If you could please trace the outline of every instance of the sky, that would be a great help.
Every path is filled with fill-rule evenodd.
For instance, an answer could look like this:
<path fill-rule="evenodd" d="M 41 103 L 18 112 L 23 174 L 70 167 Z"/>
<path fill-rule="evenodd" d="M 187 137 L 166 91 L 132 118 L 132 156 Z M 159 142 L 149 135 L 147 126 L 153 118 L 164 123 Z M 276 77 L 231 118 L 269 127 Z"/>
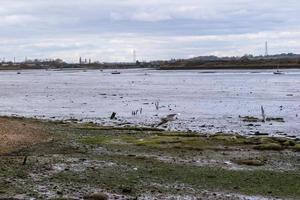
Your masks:
<path fill-rule="evenodd" d="M 241 56 L 245 54 L 259 55 L 264 54 L 264 42 L 269 41 L 269 54 L 284 53 L 300 53 L 300 27 L 298 21 L 300 17 L 300 0 L 182 0 L 48 0 L 0 0 L 0 57 L 10 61 L 15 57 L 17 61 L 22 61 L 26 57 L 30 59 L 61 58 L 69 62 L 77 62 L 80 57 L 102 62 L 129 62 L 133 60 L 133 53 L 135 49 L 138 60 L 166 60 L 174 58 L 187 58 L 206 55 L 227 56 Z"/>

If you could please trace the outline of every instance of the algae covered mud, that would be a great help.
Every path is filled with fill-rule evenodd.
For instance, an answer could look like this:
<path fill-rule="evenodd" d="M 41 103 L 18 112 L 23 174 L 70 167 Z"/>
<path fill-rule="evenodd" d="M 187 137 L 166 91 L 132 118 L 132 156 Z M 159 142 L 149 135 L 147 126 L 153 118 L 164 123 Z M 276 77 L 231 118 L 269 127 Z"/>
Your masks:
<path fill-rule="evenodd" d="M 132 69 L 130 70 L 121 70 L 114 74 L 112 70 L 73 70 L 51 71 L 42 70 L 12 71 L 0 71 L 0 114 L 33 117 L 44 119 L 74 119 L 86 121 L 91 121 L 107 125 L 135 125 L 152 126 L 158 123 L 161 117 L 175 113 L 181 113 L 178 119 L 164 128 L 175 130 L 184 130 L 201 131 L 213 133 L 218 132 L 237 132 L 243 134 L 253 134 L 258 133 L 278 135 L 286 135 L 299 137 L 300 117 L 300 70 L 287 70 L 281 75 L 274 75 L 272 70 L 266 71 L 238 71 L 234 70 L 220 71 L 159 71 L 143 69 Z M 261 105 L 265 109 L 266 117 L 271 119 L 265 123 L 261 123 Z M 117 120 L 108 120 L 112 112 L 117 112 Z"/>
<path fill-rule="evenodd" d="M 7 141 L 0 148 L 6 149 L 15 138 L 10 136 L 18 133 L 18 128 L 22 129 L 22 135 L 30 136 L 33 131 L 39 139 L 28 144 L 28 140 L 20 141 L 18 146 L 11 147 L 0 153 L 0 198 L 5 199 L 181 199 L 230 199 L 250 199 L 300 199 L 300 162 L 299 158 L 300 144 L 298 139 L 259 136 L 249 137 L 233 134 L 218 134 L 212 135 L 181 132 L 163 131 L 159 129 L 148 129 L 136 127 L 126 128 L 103 127 L 92 123 L 70 123 L 17 118 L 0 118 L 0 128 L 4 129 L 12 124 L 18 125 L 14 130 L 0 132 L 1 141 Z"/>

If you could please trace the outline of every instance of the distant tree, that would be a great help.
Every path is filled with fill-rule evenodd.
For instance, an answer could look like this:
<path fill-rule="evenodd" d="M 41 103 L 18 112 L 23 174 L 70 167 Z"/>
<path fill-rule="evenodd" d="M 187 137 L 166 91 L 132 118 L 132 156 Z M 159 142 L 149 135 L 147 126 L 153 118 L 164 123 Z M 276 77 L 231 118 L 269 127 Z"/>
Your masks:
<path fill-rule="evenodd" d="M 248 56 L 244 55 L 243 58 L 242 56 L 240 60 L 243 62 L 248 62 L 249 60 Z"/>

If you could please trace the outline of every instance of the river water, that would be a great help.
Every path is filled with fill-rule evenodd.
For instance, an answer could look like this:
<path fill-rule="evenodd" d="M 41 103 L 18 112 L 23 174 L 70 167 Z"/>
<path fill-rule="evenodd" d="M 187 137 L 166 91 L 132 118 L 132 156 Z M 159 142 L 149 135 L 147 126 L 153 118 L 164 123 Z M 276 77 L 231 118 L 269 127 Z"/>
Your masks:
<path fill-rule="evenodd" d="M 80 70 L 24 70 L 19 73 L 15 71 L 0 71 L 0 115 L 13 115 L 46 119 L 68 119 L 73 118 L 85 121 L 92 121 L 108 125 L 122 125 L 126 124 L 151 126 L 159 122 L 160 118 L 169 114 L 180 113 L 177 120 L 168 124 L 167 129 L 200 131 L 209 133 L 222 132 L 238 132 L 242 134 L 252 134 L 258 131 L 276 135 L 291 135 L 300 137 L 300 70 L 288 70 L 282 75 L 274 75 L 272 71 L 266 70 L 262 71 L 256 70 L 240 71 L 236 70 L 222 71 L 160 71 L 145 69 L 118 70 L 122 74 L 111 74 L 112 70 Z M 279 117 L 284 118 L 285 123 L 279 122 L 256 123 L 252 124 L 243 122 L 239 116 L 250 116 L 261 117 L 261 106 L 263 106 L 267 117 Z M 117 113 L 117 120 L 110 120 L 109 118 L 113 111 Z M 138 110 L 137 115 L 131 113 Z"/>

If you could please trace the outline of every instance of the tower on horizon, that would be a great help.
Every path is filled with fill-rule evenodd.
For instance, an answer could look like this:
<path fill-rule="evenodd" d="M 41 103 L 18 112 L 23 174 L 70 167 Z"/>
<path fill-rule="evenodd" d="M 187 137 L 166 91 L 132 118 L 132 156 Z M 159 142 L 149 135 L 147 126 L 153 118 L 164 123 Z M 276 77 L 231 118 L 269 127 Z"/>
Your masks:
<path fill-rule="evenodd" d="M 137 61 L 136 50 L 133 50 L 133 62 L 135 63 Z"/>
<path fill-rule="evenodd" d="M 268 41 L 266 41 L 265 44 L 265 56 L 268 56 Z"/>

